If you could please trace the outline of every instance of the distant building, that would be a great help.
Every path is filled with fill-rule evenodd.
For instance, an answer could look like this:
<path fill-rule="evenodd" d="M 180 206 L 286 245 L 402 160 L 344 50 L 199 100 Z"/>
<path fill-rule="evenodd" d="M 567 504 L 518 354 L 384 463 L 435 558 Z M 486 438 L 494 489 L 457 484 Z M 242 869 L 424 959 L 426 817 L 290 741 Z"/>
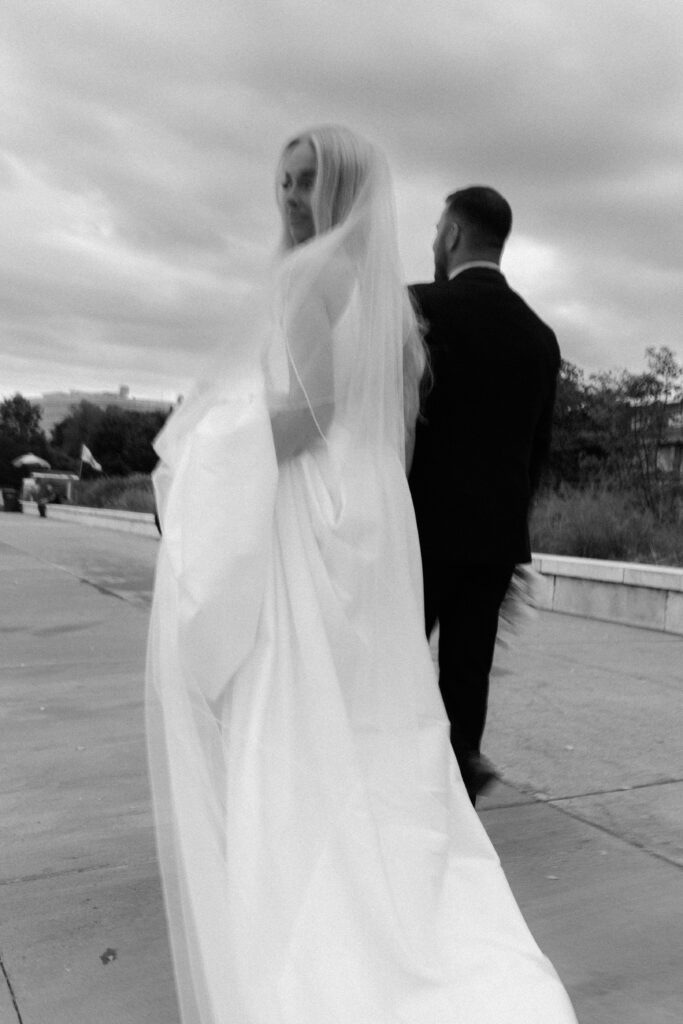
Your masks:
<path fill-rule="evenodd" d="M 131 397 L 129 386 L 122 385 L 117 392 L 89 392 L 76 390 L 46 393 L 32 401 L 42 409 L 41 427 L 49 438 L 53 427 L 69 416 L 72 407 L 85 401 L 102 409 L 113 406 L 132 412 L 169 412 L 178 403 L 158 400 Z"/>
<path fill-rule="evenodd" d="M 683 476 L 683 402 L 677 402 L 670 405 L 668 409 L 667 425 L 663 439 L 659 446 L 657 457 L 657 463 L 659 468 L 672 475 L 675 480 L 680 480 Z"/>

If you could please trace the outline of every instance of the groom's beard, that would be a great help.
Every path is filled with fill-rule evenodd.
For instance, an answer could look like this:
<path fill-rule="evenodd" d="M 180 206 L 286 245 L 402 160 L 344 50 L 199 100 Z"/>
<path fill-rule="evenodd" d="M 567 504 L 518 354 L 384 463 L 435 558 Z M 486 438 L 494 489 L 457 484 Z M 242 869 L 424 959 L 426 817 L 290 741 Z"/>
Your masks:
<path fill-rule="evenodd" d="M 448 269 L 446 259 L 437 251 L 434 257 L 434 281 L 438 283 L 448 282 Z"/>

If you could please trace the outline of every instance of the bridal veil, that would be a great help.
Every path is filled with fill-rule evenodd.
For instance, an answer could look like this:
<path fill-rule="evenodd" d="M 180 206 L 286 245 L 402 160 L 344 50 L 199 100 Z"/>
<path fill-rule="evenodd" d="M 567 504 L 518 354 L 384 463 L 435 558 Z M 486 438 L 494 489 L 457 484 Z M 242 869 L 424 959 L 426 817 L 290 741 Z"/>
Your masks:
<path fill-rule="evenodd" d="M 419 337 L 402 280 L 388 170 L 381 153 L 343 128 L 325 128 L 305 134 L 316 151 L 315 238 L 280 253 L 267 285 L 226 329 L 223 349 L 203 381 L 170 420 L 155 443 L 161 462 L 154 476 L 162 530 L 148 649 L 147 706 L 150 765 L 165 899 L 183 1024 L 549 1024 L 570 1024 L 574 1015 L 554 972 L 533 942 L 459 777 L 423 627 L 419 548 L 403 462 L 406 414 L 410 419 L 422 356 Z"/>

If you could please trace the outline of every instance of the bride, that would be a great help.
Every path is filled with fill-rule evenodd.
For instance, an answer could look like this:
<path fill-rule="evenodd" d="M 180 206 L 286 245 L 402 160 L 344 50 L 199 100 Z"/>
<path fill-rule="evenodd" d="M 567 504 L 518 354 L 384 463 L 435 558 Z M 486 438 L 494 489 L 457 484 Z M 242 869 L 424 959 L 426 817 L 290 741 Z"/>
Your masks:
<path fill-rule="evenodd" d="M 575 1019 L 563 987 L 530 935 L 459 775 L 423 627 L 421 569 L 416 527 L 405 474 L 405 435 L 415 420 L 424 356 L 419 332 L 403 287 L 387 163 L 375 148 L 344 128 L 324 126 L 303 133 L 286 145 L 278 167 L 277 190 L 283 229 L 281 251 L 264 289 L 228 331 L 224 350 L 202 384 L 171 418 L 155 443 L 161 462 L 154 476 L 162 528 L 148 651 L 148 737 L 159 850 L 179 1000 L 183 1024 L 572 1024 Z"/>

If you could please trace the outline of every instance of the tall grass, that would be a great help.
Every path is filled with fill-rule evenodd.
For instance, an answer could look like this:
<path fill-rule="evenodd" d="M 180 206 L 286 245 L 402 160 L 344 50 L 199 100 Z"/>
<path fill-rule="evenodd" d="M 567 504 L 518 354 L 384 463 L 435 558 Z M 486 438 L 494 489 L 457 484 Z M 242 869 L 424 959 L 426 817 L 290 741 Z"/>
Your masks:
<path fill-rule="evenodd" d="M 530 523 L 532 548 L 535 552 L 551 554 L 676 566 L 683 566 L 683 523 L 659 523 L 651 512 L 642 508 L 634 494 L 617 492 L 602 485 L 587 489 L 564 488 L 540 494 L 533 509 Z M 79 505 L 152 513 L 154 509 L 154 499 L 150 476 L 138 474 L 127 477 L 116 477 L 80 482 L 75 487 L 74 502 Z"/>
<path fill-rule="evenodd" d="M 125 477 L 108 477 L 95 480 L 77 482 L 74 488 L 73 504 L 91 507 L 141 512 L 154 512 L 155 505 L 151 479 L 147 474 L 135 474 Z"/>
<path fill-rule="evenodd" d="M 535 552 L 591 558 L 679 566 L 683 566 L 683 526 L 679 523 L 664 523 L 657 521 L 652 512 L 642 507 L 634 495 L 596 486 L 590 489 L 563 489 L 558 492 L 547 492 L 539 496 L 533 509 L 530 524 L 532 547 Z"/>

